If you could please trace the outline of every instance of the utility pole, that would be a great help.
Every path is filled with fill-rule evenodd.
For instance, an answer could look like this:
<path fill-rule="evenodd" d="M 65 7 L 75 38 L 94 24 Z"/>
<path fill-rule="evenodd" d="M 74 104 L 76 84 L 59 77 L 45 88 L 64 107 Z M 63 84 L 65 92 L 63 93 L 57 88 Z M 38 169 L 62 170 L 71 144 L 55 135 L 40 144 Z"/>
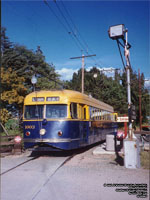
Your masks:
<path fill-rule="evenodd" d="M 140 166 L 140 151 L 139 142 L 135 136 L 134 136 L 132 128 L 132 121 L 136 119 L 135 108 L 135 107 L 131 102 L 131 88 L 130 73 L 131 67 L 129 57 L 129 49 L 131 46 L 128 42 L 128 37 L 127 33 L 128 33 L 127 29 L 125 29 L 124 24 L 119 24 L 121 25 L 111 26 L 109 29 L 109 37 L 114 40 L 117 40 L 117 43 L 124 47 L 125 52 L 126 66 L 123 64 L 126 70 L 127 78 L 127 89 L 128 107 L 129 126 L 128 138 L 124 139 L 123 143 L 124 147 L 124 163 L 126 168 L 139 168 Z M 122 39 L 124 43 L 124 45 L 118 40 L 121 39 Z M 124 33 L 126 37 L 125 39 L 124 37 Z M 120 52 L 120 48 L 118 44 L 119 50 Z M 121 56 L 122 58 L 122 53 Z"/>
<path fill-rule="evenodd" d="M 82 56 L 76 57 L 72 57 L 69 59 L 78 59 L 82 58 L 82 79 L 81 83 L 82 93 L 84 93 L 84 59 L 85 57 L 89 57 L 96 56 L 96 54 L 92 55 L 86 55 L 86 56 L 82 54 Z"/>
<path fill-rule="evenodd" d="M 82 55 L 82 81 L 81 85 L 82 89 L 82 93 L 84 93 L 84 55 Z"/>
<path fill-rule="evenodd" d="M 128 44 L 128 36 L 127 38 L 128 34 L 127 36 L 128 31 L 126 29 L 126 38 L 125 42 L 126 40 L 125 47 L 125 51 L 126 65 L 127 81 L 127 89 L 128 105 L 129 121 L 129 138 L 132 139 L 133 135 L 132 130 L 132 126 L 131 111 L 131 88 L 130 73 L 130 69 L 131 65 L 130 67 L 129 56 L 129 49 L 127 48 Z"/>
<path fill-rule="evenodd" d="M 142 122 L 141 109 L 141 82 L 140 69 L 138 70 L 139 80 L 139 111 L 140 125 L 140 132 L 142 128 Z"/>

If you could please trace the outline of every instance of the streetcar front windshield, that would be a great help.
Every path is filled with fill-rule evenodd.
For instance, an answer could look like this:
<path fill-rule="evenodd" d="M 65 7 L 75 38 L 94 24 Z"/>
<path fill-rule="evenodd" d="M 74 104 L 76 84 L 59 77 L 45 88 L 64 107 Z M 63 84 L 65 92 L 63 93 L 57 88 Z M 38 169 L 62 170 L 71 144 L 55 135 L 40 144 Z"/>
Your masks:
<path fill-rule="evenodd" d="M 44 105 L 28 105 L 26 106 L 25 107 L 25 111 L 24 118 L 27 119 L 42 119 L 43 117 L 43 115 Z"/>
<path fill-rule="evenodd" d="M 67 105 L 61 104 L 54 104 L 56 105 L 52 104 L 54 105 L 46 105 L 46 118 L 66 118 L 67 116 Z"/>

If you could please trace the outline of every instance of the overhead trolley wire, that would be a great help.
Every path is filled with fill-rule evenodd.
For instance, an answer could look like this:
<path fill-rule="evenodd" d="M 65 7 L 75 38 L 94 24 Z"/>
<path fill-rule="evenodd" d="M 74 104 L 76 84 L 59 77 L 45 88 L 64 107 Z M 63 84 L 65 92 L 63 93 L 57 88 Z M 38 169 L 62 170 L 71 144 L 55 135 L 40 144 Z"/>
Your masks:
<path fill-rule="evenodd" d="M 82 48 L 83 51 L 84 49 L 85 53 L 87 51 L 84 46 L 80 41 L 74 32 L 73 28 L 72 27 L 69 23 L 68 20 L 61 9 L 56 0 L 54 0 L 55 3 L 60 13 L 64 19 L 69 28 L 70 28 L 71 32 Z"/>
<path fill-rule="evenodd" d="M 79 33 L 80 37 L 87 48 L 88 48 L 88 45 L 79 31 L 72 18 L 70 14 L 69 13 L 69 12 L 66 7 L 62 0 L 59 2 L 61 2 L 63 7 L 64 7 L 64 11 L 65 9 L 67 16 L 68 14 L 68 17 L 72 23 L 76 31 Z"/>
<path fill-rule="evenodd" d="M 68 33 L 68 31 L 66 25 L 64 24 L 56 14 L 52 8 L 47 1 L 48 0 L 43 0 L 46 5 L 51 11 L 53 14 L 64 28 Z"/>
<path fill-rule="evenodd" d="M 86 46 L 87 50 L 86 51 L 87 55 L 89 55 L 88 50 L 88 48 L 93 55 L 94 53 L 93 52 L 83 37 L 79 31 L 79 30 L 75 24 L 70 14 L 69 13 L 69 12 L 66 7 L 62 0 L 60 1 L 68 17 L 73 25 L 75 29 L 78 33 L 80 37 L 80 39 L 81 39 L 83 44 L 85 45 L 84 50 Z M 95 58 L 96 57 L 91 57 L 91 60 L 92 58 L 95 62 L 95 65 L 97 65 L 101 67 L 101 63 L 100 65 Z M 55 0 L 54 0 L 55 2 L 57 1 Z M 76 34 L 75 36 L 77 37 Z"/>
<path fill-rule="evenodd" d="M 63 26 L 67 32 L 72 38 L 73 39 L 80 50 L 80 51 L 85 50 L 83 51 L 87 52 L 86 48 L 84 46 L 77 36 L 76 35 L 72 27 L 68 21 L 68 20 L 61 9 L 57 2 L 54 0 L 55 4 L 56 4 L 57 8 L 59 11 L 61 15 L 65 21 L 67 25 L 67 26 L 63 23 L 61 19 L 59 18 L 50 5 L 47 1 L 48 0 L 43 0 L 44 2 L 52 12 L 54 15 Z M 66 8 L 65 9 L 68 14 L 69 14 Z M 87 44 L 86 45 L 87 47 Z"/>
<path fill-rule="evenodd" d="M 70 32 L 67 27 L 62 21 L 61 19 L 60 21 L 60 19 L 54 11 L 50 5 L 47 1 L 48 0 L 43 0 L 46 5 L 57 19 L 59 22 L 63 27 L 66 31 L 72 38 L 79 49 L 81 52 L 81 48 L 78 44 L 70 33 Z"/>
<path fill-rule="evenodd" d="M 89 47 L 88 45 L 79 31 L 67 9 L 65 5 L 62 0 L 60 1 L 66 13 L 67 17 L 66 17 L 64 13 L 58 4 L 56 0 L 52 0 L 55 2 L 57 8 L 64 20 L 66 24 L 64 24 L 64 23 L 58 16 L 47 1 L 48 0 L 43 0 L 46 5 L 57 19 L 62 26 L 63 26 L 66 31 L 71 37 L 74 41 L 76 45 L 80 51 L 84 50 L 84 52 L 88 55 L 90 54 L 88 53 L 86 48 L 88 48 L 92 54 L 93 52 Z M 100 66 L 98 67 L 102 68 L 101 64 L 99 64 L 99 63 L 95 58 L 91 57 L 91 59 L 93 59 L 95 63 L 95 65 Z M 75 29 L 78 33 L 80 37 L 80 40 L 77 36 L 73 29 L 74 29 L 75 27 Z M 69 19 L 72 24 L 71 26 L 70 22 L 69 24 L 68 17 Z M 100 62 L 104 65 L 101 61 Z M 82 42 L 80 41 L 81 39 L 82 41 Z"/>
<path fill-rule="evenodd" d="M 92 50 L 90 50 L 92 49 L 88 47 L 90 46 L 88 45 L 83 37 L 79 31 L 79 30 L 75 24 L 70 14 L 69 13 L 69 12 L 66 7 L 62 0 L 60 1 L 65 11 L 68 16 L 68 17 L 72 23 L 74 27 L 78 33 L 80 37 L 87 49 L 89 49 L 91 53 L 94 54 Z M 99 65 L 96 59 L 94 58 L 96 57 L 91 57 L 91 59 L 93 59 L 96 63 L 94 64 Z M 86 51 L 87 55 L 89 55 L 88 51 Z"/>
<path fill-rule="evenodd" d="M 62 0 L 60 0 L 61 3 L 65 11 L 68 16 L 68 17 L 72 23 L 75 29 L 78 33 L 86 48 L 89 49 L 89 50 L 93 55 L 94 53 L 85 40 L 79 31 L 79 30 L 75 24 L 70 14 L 69 13 L 69 12 L 66 7 Z M 95 61 L 95 65 L 99 66 L 101 68 L 102 65 L 106 65 L 100 61 L 98 62 L 95 57 L 90 57 L 91 59 Z M 88 51 L 86 51 L 87 55 L 89 55 Z M 53 0 L 55 1 L 57 0 Z"/>

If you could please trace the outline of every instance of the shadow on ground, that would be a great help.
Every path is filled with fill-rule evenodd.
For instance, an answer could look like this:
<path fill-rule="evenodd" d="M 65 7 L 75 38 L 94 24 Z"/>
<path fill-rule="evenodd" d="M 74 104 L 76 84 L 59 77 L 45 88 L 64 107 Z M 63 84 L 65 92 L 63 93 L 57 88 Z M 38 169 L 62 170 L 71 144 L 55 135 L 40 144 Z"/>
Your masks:
<path fill-rule="evenodd" d="M 119 153 L 123 147 L 123 140 L 121 140 L 119 145 L 117 145 L 117 138 L 116 137 L 114 138 L 115 142 L 114 141 L 115 149 L 115 153 L 116 157 L 115 160 L 116 164 L 121 165 L 119 166 L 124 166 L 124 158 L 122 156 L 121 157 Z"/>
<path fill-rule="evenodd" d="M 35 151 L 31 151 L 31 155 L 30 153 L 29 157 L 38 157 L 42 156 L 57 157 L 64 157 L 73 156 L 87 151 L 92 148 L 105 142 L 106 141 L 102 141 L 97 143 L 96 143 L 88 146 L 77 149 L 69 150 L 62 150 L 54 149 L 51 151 L 38 151 L 38 147 L 33 150 Z M 45 146 L 43 147 L 47 147 L 49 146 Z"/>

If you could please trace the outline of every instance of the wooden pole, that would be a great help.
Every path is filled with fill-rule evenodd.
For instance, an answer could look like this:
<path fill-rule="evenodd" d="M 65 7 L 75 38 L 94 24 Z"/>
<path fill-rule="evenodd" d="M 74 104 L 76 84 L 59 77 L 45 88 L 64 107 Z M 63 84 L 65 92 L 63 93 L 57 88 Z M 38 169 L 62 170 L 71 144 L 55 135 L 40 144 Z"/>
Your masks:
<path fill-rule="evenodd" d="M 0 124 L 7 136 L 9 136 L 8 132 L 7 131 L 1 122 Z"/>
<path fill-rule="evenodd" d="M 82 55 L 82 81 L 81 85 L 82 89 L 82 93 L 84 93 L 84 55 Z"/>
<path fill-rule="evenodd" d="M 96 56 L 95 54 L 93 55 L 86 55 L 88 56 L 83 55 L 78 57 L 73 57 L 69 59 L 78 59 L 82 58 L 82 75 L 81 88 L 83 94 L 84 92 L 84 59 L 85 57 L 89 57 Z"/>

